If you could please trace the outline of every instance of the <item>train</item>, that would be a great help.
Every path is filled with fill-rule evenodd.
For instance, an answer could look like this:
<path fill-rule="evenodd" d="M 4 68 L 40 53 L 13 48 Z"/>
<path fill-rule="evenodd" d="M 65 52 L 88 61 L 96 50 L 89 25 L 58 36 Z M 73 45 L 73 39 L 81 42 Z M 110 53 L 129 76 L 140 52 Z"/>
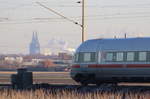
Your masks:
<path fill-rule="evenodd" d="M 94 39 L 88 40 L 82 43 L 76 50 L 74 55 L 74 59 L 70 74 L 72 79 L 79 83 L 83 85 L 94 84 L 98 85 L 105 84 L 110 84 L 127 83 L 149 83 L 150 81 L 150 37 L 139 37 L 135 38 L 116 38 Z"/>

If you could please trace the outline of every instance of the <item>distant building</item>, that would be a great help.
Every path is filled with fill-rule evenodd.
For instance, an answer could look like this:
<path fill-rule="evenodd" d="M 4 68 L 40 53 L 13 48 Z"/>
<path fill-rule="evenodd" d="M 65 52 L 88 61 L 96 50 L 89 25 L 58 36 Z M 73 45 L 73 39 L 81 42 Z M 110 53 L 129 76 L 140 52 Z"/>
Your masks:
<path fill-rule="evenodd" d="M 6 61 L 10 63 L 17 62 L 18 63 L 22 63 L 23 61 L 23 57 L 19 56 L 15 57 L 16 56 L 12 57 L 14 56 L 6 56 L 4 59 L 4 61 Z"/>
<path fill-rule="evenodd" d="M 40 46 L 37 34 L 36 32 L 33 32 L 32 41 L 31 41 L 29 50 L 31 55 L 40 54 Z"/>
<path fill-rule="evenodd" d="M 69 53 L 62 53 L 64 52 L 60 53 L 62 52 L 58 53 L 58 55 L 59 59 L 64 60 L 72 60 L 72 55 L 67 54 Z"/>

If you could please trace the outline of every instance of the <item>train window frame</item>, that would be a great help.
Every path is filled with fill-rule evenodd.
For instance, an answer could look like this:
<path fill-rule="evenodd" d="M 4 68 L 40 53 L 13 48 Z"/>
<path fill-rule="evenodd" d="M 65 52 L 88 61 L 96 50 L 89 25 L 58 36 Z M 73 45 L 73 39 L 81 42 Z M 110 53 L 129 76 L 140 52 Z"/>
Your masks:
<path fill-rule="evenodd" d="M 75 53 L 74 58 L 74 62 L 78 62 L 79 60 L 79 53 Z"/>
<path fill-rule="evenodd" d="M 148 60 L 145 61 L 150 62 L 150 51 L 147 51 L 147 55 L 146 59 Z"/>
<path fill-rule="evenodd" d="M 141 62 L 146 62 L 147 60 L 147 52 L 145 51 L 140 51 L 142 52 L 138 52 L 138 61 Z M 140 58 L 140 53 L 145 53 L 145 59 L 144 60 L 140 59 L 141 57 Z"/>
<path fill-rule="evenodd" d="M 105 62 L 106 60 L 106 54 L 107 52 L 102 51 L 98 53 L 100 54 L 98 55 L 99 59 L 99 64 L 101 62 Z"/>
<path fill-rule="evenodd" d="M 103 61 L 108 62 L 150 62 L 150 51 L 117 51 L 119 52 L 116 51 L 112 52 L 114 51 L 110 52 L 112 51 L 108 52 L 105 52 L 105 53 L 104 57 L 105 55 L 104 59 L 106 59 Z M 141 53 L 144 52 L 145 54 L 145 59 L 143 60 L 141 59 L 140 61 L 140 53 Z M 119 53 L 122 53 L 123 57 L 122 55 L 122 60 L 118 60 L 117 56 L 118 58 L 117 54 Z M 111 59 L 108 59 L 108 55 L 111 54 L 112 54 L 111 57 Z"/>
<path fill-rule="evenodd" d="M 91 54 L 91 62 L 97 62 L 98 57 L 97 59 L 97 53 L 95 52 L 90 52 Z"/>
<path fill-rule="evenodd" d="M 106 52 L 106 56 L 105 61 L 108 62 L 115 62 L 116 60 L 116 52 Z M 110 60 L 108 60 L 107 56 L 108 54 L 112 54 L 112 59 Z"/>
<path fill-rule="evenodd" d="M 135 52 L 133 51 L 128 51 L 130 52 L 126 52 L 126 61 L 129 62 L 134 62 L 135 60 Z M 129 55 L 127 54 L 132 53 L 133 54 L 132 59 L 132 60 L 130 59 L 131 60 L 127 60 L 129 59 L 128 57 Z"/>
<path fill-rule="evenodd" d="M 90 62 L 91 60 L 91 53 L 89 52 L 87 52 L 83 54 L 83 62 Z"/>
<path fill-rule="evenodd" d="M 127 52 L 126 51 L 122 52 L 124 53 L 123 59 L 124 57 L 123 61 L 124 59 L 124 62 L 127 62 Z"/>
<path fill-rule="evenodd" d="M 109 62 L 113 61 L 113 52 L 106 52 L 106 61 Z M 110 59 L 108 55 L 109 55 L 110 53 L 111 57 Z M 112 55 L 111 56 L 111 54 L 112 54 Z"/>
<path fill-rule="evenodd" d="M 116 60 L 114 61 L 119 62 L 123 62 L 124 60 L 124 54 L 126 53 L 122 52 L 116 52 Z M 120 57 L 117 55 L 122 54 L 122 56 Z M 120 60 L 118 59 L 123 58 Z"/>
<path fill-rule="evenodd" d="M 97 62 L 96 57 L 96 52 L 80 52 L 75 55 L 76 58 L 77 56 L 76 55 L 78 54 L 78 60 L 77 60 L 74 62 L 81 63 L 93 62 Z M 89 54 L 90 56 L 90 60 L 85 60 L 85 57 L 88 57 L 84 55 Z"/>
<path fill-rule="evenodd" d="M 79 54 L 78 62 L 80 63 L 83 62 L 84 58 L 83 60 L 84 56 L 83 57 L 84 53 L 82 52 L 77 53 Z"/>

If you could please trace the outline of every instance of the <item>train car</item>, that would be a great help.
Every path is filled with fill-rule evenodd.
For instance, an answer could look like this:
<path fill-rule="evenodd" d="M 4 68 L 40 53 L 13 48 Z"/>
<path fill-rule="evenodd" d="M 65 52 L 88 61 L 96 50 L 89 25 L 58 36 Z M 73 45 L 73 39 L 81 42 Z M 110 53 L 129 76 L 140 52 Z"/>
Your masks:
<path fill-rule="evenodd" d="M 150 82 L 150 38 L 146 37 L 148 38 L 142 37 L 144 38 L 125 38 L 105 39 L 96 39 L 88 40 L 82 43 L 77 49 L 74 56 L 74 62 L 71 69 L 71 76 L 75 81 L 80 83 L 84 85 L 91 84 L 96 84 L 98 85 L 106 83 L 116 84 L 122 82 L 137 82 L 141 83 L 146 82 Z"/>

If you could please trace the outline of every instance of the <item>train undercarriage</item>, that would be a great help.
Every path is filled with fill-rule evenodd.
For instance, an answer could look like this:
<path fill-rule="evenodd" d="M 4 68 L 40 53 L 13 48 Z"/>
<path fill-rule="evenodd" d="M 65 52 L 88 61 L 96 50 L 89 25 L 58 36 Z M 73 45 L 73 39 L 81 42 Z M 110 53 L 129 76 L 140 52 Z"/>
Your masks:
<path fill-rule="evenodd" d="M 145 76 L 141 77 L 136 76 L 138 77 L 123 77 L 125 76 L 119 77 L 96 77 L 96 75 L 94 74 L 84 74 L 78 73 L 80 74 L 76 74 L 73 79 L 77 82 L 80 83 L 80 84 L 85 86 L 89 84 L 96 84 L 97 86 L 105 84 L 117 85 L 119 83 L 150 83 L 150 77 Z"/>

